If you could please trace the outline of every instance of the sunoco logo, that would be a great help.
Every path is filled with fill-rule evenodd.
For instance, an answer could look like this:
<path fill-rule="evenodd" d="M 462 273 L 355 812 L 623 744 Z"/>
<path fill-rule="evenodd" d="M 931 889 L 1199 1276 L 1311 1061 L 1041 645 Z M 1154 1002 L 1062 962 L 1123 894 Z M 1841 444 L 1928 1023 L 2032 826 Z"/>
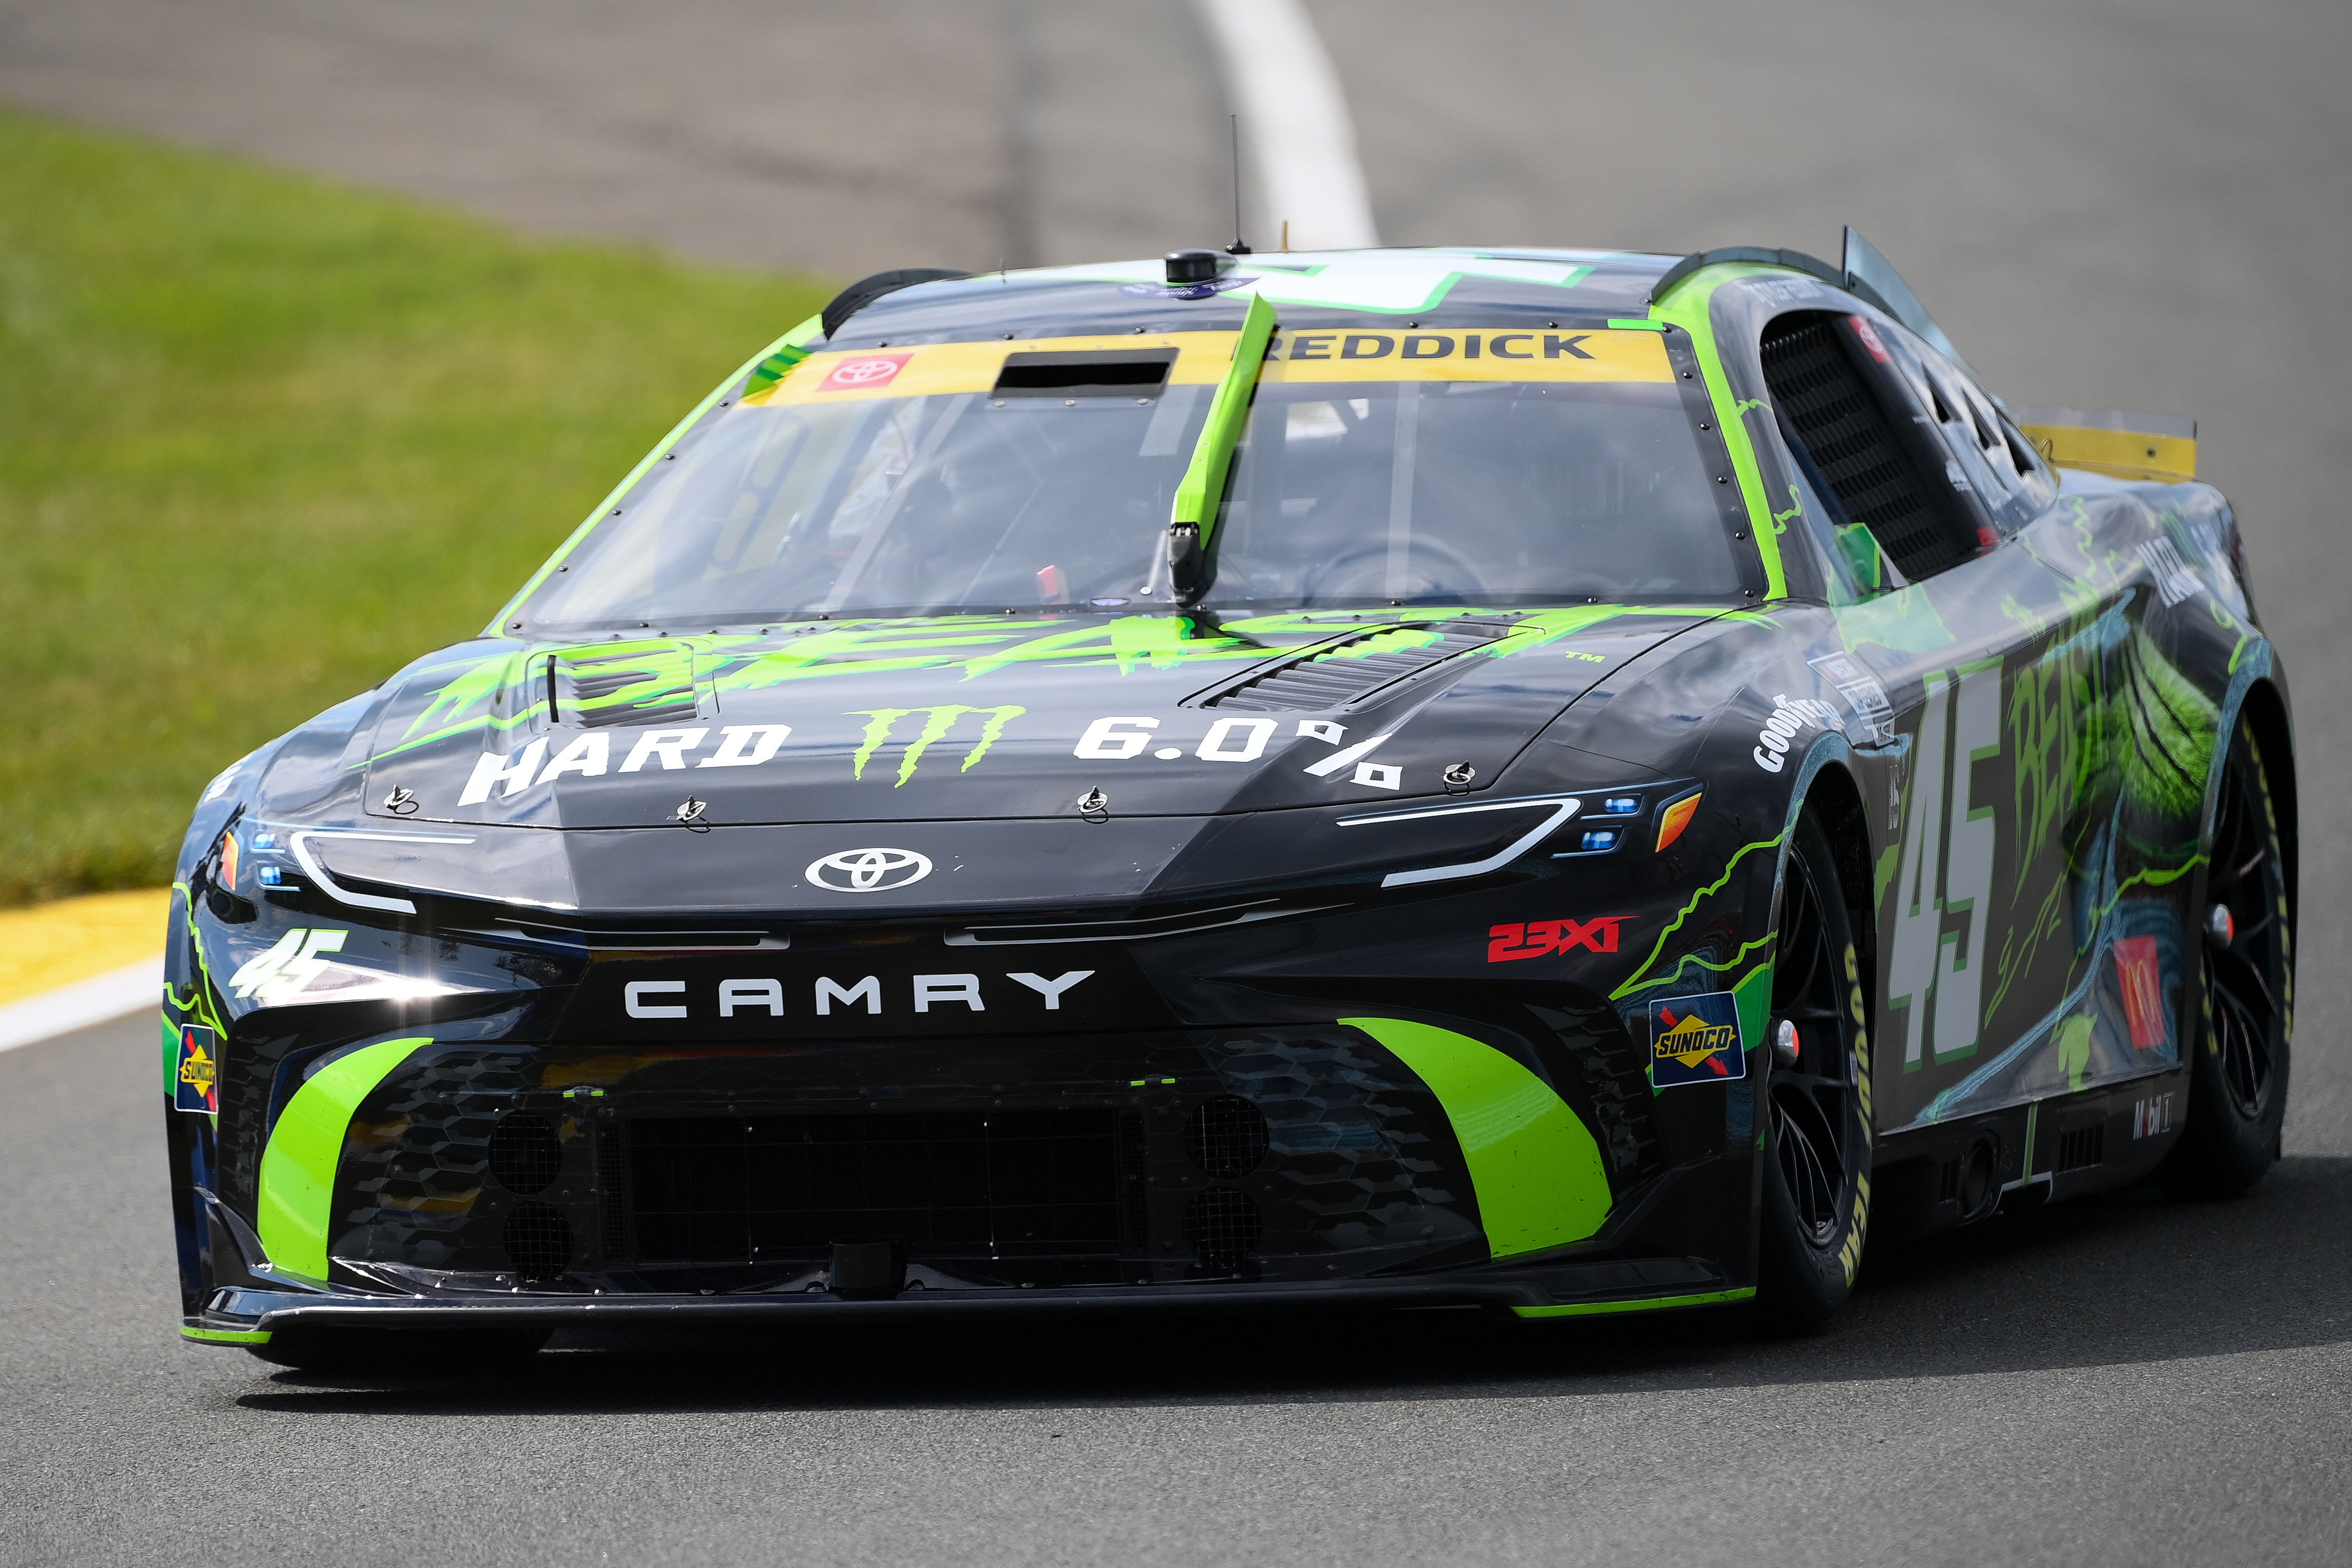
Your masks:
<path fill-rule="evenodd" d="M 1735 997 L 1728 991 L 1653 1001 L 1649 1008 L 1653 1049 L 1651 1081 L 1654 1088 L 1740 1080 L 1747 1074 Z"/>
<path fill-rule="evenodd" d="M 931 873 L 932 861 L 919 852 L 901 849 L 876 847 L 837 852 L 811 862 L 804 873 L 810 882 L 827 890 L 846 893 L 869 893 L 890 890 L 916 883 Z"/>

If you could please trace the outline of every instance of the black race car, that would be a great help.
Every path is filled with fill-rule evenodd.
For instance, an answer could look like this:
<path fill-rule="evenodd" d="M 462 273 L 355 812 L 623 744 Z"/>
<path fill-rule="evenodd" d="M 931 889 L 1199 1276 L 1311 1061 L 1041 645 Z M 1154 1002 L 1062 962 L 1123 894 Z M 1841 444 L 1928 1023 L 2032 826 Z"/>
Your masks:
<path fill-rule="evenodd" d="M 162 1051 L 186 1335 L 299 1364 L 403 1346 L 534 1346 L 559 1324 L 1229 1301 L 1479 1303 L 1537 1318 L 1741 1302 L 1817 1323 L 1846 1299 L 1869 1236 L 1907 1236 L 2149 1177 L 2199 1191 L 2243 1188 L 2275 1157 L 2289 1071 L 2295 792 L 2284 681 L 2251 607 L 2232 513 L 2193 470 L 2193 426 L 2006 407 L 1986 392 L 1885 261 L 1852 235 L 1840 266 L 1775 249 L 1655 255 L 1450 249 L 1256 256 L 1183 251 L 1155 264 L 870 278 L 760 355 L 698 407 L 475 640 L 432 653 L 231 767 L 202 796 L 178 870 Z"/>

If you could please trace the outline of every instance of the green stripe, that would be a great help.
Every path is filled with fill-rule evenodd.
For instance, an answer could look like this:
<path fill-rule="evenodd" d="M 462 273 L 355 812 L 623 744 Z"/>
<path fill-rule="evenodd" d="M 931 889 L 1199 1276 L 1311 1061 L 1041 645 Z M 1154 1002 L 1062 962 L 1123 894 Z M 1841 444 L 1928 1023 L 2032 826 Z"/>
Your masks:
<path fill-rule="evenodd" d="M 266 1344 L 272 1339 L 272 1330 L 223 1330 L 198 1327 L 183 1323 L 179 1329 L 184 1338 L 196 1342 L 232 1344 Z"/>
<path fill-rule="evenodd" d="M 1232 458 L 1248 415 L 1252 397 L 1262 371 L 1267 345 L 1276 322 L 1275 309 L 1262 296 L 1252 295 L 1229 368 L 1217 390 L 1187 469 L 1177 488 L 1171 510 L 1171 526 L 1190 522 L 1198 526 L 1202 549 L 1207 549 Z"/>
<path fill-rule="evenodd" d="M 1618 1313 L 1644 1311 L 1722 1304 L 1749 1299 L 1756 1295 L 1755 1288 L 1749 1287 L 1706 1293 L 1645 1299 L 1565 1304 L 1541 1307 L 1514 1306 L 1513 1312 L 1521 1318 L 1548 1318 Z"/>
<path fill-rule="evenodd" d="M 432 1042 L 428 1036 L 380 1042 L 340 1058 L 316 1072 L 299 1088 L 270 1132 L 261 1164 L 257 1231 L 274 1268 L 319 1281 L 326 1279 L 334 1181 L 350 1122 L 361 1102 L 415 1051 Z"/>
<path fill-rule="evenodd" d="M 1709 309 L 1712 294 L 1722 284 L 1747 276 L 1788 276 L 1788 269 L 1740 264 L 1727 264 L 1702 268 L 1676 285 L 1665 301 L 1654 303 L 1653 317 L 1683 328 L 1691 336 L 1742 495 L 1767 577 L 1766 599 L 1786 598 L 1788 590 L 1776 525 L 1743 414 L 1759 404 L 1742 406 L 1734 402 L 1713 329 Z"/>
<path fill-rule="evenodd" d="M 1336 1020 L 1362 1030 L 1399 1057 L 1435 1094 L 1448 1116 L 1467 1163 L 1492 1257 L 1504 1258 L 1581 1240 L 1598 1231 L 1612 1204 L 1601 1154 L 1591 1133 L 1549 1085 L 1513 1059 L 1476 1040 L 1433 1026 L 1391 1019 L 1351 1018 Z"/>

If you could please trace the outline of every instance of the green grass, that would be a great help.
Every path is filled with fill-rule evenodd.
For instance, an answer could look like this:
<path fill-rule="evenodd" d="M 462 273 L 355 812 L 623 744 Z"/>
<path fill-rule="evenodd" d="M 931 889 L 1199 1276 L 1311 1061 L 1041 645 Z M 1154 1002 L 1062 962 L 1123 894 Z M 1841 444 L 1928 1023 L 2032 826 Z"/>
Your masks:
<path fill-rule="evenodd" d="M 223 765 L 435 646 L 473 634 L 614 482 L 723 374 L 823 303 L 820 283 L 691 266 L 628 247 L 528 239 L 420 204 L 0 110 L 0 622 L 18 643 L 0 710 L 0 904 L 166 881 L 194 795 Z"/>

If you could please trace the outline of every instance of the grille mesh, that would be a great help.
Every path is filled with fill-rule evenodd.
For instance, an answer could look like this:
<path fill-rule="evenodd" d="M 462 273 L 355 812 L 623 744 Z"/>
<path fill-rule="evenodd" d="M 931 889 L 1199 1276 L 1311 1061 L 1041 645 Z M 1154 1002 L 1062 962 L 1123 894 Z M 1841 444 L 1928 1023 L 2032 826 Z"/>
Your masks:
<path fill-rule="evenodd" d="M 1257 1167 L 1268 1152 L 1270 1139 L 1265 1117 L 1255 1104 L 1238 1095 L 1223 1094 L 1211 1099 L 1195 1108 L 1187 1120 L 1183 1136 L 1188 1157 L 1205 1174 L 1218 1180 L 1236 1180 Z"/>
<path fill-rule="evenodd" d="M 503 1186 L 520 1196 L 537 1195 L 552 1183 L 560 1173 L 562 1151 L 553 1125 L 546 1116 L 523 1111 L 504 1117 L 491 1134 L 487 1154 L 491 1174 Z"/>
<path fill-rule="evenodd" d="M 1765 377 L 1777 410 L 1801 441 L 1852 521 L 1864 525 L 1907 579 L 1919 580 L 1966 559 L 1969 553 L 1944 523 L 1880 407 L 1834 335 L 1832 318 L 1815 315 L 1782 318 L 1769 329 L 1760 347 Z"/>
<path fill-rule="evenodd" d="M 569 1268 L 573 1246 L 569 1223 L 562 1212 L 544 1203 L 527 1201 L 518 1204 L 504 1223 L 503 1242 L 512 1270 L 525 1281 L 543 1281 L 560 1276 Z"/>
<path fill-rule="evenodd" d="M 1263 1235 L 1263 1218 L 1249 1194 L 1235 1188 L 1217 1187 L 1201 1193 L 1192 1199 L 1186 1211 L 1186 1237 L 1202 1271 L 1212 1274 L 1230 1274 L 1241 1270 Z"/>

